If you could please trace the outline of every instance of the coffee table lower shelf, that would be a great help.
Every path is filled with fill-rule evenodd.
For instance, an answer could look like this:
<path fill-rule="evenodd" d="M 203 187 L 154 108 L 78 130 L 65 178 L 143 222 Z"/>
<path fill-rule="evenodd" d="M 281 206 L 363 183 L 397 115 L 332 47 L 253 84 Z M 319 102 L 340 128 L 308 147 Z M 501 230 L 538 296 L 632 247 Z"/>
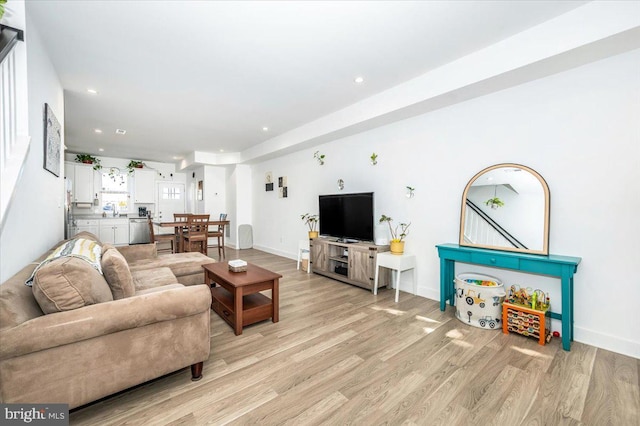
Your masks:
<path fill-rule="evenodd" d="M 241 327 L 272 318 L 273 308 L 272 300 L 260 293 L 251 294 L 243 296 L 243 300 L 242 304 L 243 308 L 242 314 L 240 315 Z M 212 309 L 223 319 L 233 327 L 235 328 L 235 317 L 233 295 L 228 291 L 221 287 L 211 288 L 212 300 Z"/>

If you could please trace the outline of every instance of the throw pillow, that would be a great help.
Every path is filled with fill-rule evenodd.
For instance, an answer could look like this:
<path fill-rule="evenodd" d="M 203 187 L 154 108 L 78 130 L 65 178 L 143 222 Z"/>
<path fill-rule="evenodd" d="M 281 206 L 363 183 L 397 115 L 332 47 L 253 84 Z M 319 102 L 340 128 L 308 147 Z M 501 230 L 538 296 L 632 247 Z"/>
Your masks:
<path fill-rule="evenodd" d="M 123 255 L 114 247 L 108 244 L 103 245 L 102 264 L 102 270 L 105 278 L 111 290 L 114 300 L 117 300 L 133 296 L 135 293 L 135 288 L 133 278 L 127 262 Z"/>
<path fill-rule="evenodd" d="M 39 268 L 34 277 L 32 288 L 34 297 L 45 314 L 71 310 L 89 305 L 114 300 L 107 283 L 102 275 L 86 261 L 76 257 L 61 257 L 51 261 Z"/>
<path fill-rule="evenodd" d="M 101 257 L 102 247 L 95 241 L 90 239 L 80 238 L 74 238 L 74 239 L 66 241 L 55 249 L 50 255 L 35 268 L 32 274 L 25 283 L 27 286 L 31 286 L 34 278 L 39 269 L 48 263 L 56 259 L 63 257 L 76 257 L 86 262 L 96 269 L 101 275 Z"/>

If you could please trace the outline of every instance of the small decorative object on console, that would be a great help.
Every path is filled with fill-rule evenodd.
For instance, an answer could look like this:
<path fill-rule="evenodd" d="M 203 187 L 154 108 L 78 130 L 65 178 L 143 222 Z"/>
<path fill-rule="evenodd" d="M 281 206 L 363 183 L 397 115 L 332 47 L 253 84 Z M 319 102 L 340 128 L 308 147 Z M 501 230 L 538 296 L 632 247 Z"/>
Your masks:
<path fill-rule="evenodd" d="M 228 262 L 229 270 L 233 272 L 246 272 L 247 270 L 247 262 L 240 259 L 235 259 L 237 260 L 231 260 Z"/>

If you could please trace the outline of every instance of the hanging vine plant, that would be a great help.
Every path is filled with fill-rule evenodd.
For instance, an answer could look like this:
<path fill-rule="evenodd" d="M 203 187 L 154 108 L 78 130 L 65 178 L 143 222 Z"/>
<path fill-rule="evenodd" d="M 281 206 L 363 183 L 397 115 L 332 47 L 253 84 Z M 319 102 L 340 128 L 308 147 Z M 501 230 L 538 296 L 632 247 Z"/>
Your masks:
<path fill-rule="evenodd" d="M 505 203 L 498 197 L 497 196 L 497 185 L 495 185 L 494 188 L 494 197 L 489 199 L 485 201 L 485 205 L 489 206 L 490 208 L 495 210 L 496 209 L 505 205 Z"/>

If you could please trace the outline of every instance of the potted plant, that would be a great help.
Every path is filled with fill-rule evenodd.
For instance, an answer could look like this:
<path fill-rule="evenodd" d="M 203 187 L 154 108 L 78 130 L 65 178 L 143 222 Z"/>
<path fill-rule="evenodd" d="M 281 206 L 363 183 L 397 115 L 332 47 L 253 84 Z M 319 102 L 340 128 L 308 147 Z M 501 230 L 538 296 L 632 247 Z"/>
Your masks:
<path fill-rule="evenodd" d="M 4 6 L 7 2 L 7 0 L 0 0 L 0 19 L 2 18 L 5 12 L 5 6 Z"/>
<path fill-rule="evenodd" d="M 504 202 L 497 197 L 495 197 L 490 199 L 485 202 L 485 205 L 489 206 L 493 209 L 496 209 L 500 207 L 504 206 Z"/>
<path fill-rule="evenodd" d="M 318 215 L 314 215 L 307 213 L 302 215 L 301 214 L 301 218 L 305 224 L 309 227 L 309 233 L 308 231 L 309 237 L 310 239 L 315 238 L 317 238 L 319 234 L 317 230 L 317 226 L 319 219 Z"/>
<path fill-rule="evenodd" d="M 77 154 L 75 158 L 75 161 L 80 163 L 89 164 L 93 164 L 93 169 L 96 170 L 100 170 L 102 167 L 99 159 L 91 155 L 87 154 Z"/>
<path fill-rule="evenodd" d="M 371 166 L 372 165 L 377 165 L 377 161 L 378 155 L 374 152 L 373 152 L 370 157 Z"/>
<path fill-rule="evenodd" d="M 133 174 L 135 168 L 142 168 L 146 165 L 141 161 L 135 160 L 130 160 L 130 161 L 127 166 L 126 166 L 128 170 L 128 174 Z"/>
<path fill-rule="evenodd" d="M 408 234 L 408 229 L 411 223 L 401 223 L 394 228 L 391 223 L 393 219 L 383 214 L 379 219 L 379 223 L 387 223 L 389 227 L 391 237 L 390 248 L 391 253 L 396 254 L 403 254 L 404 250 L 404 239 Z"/>

